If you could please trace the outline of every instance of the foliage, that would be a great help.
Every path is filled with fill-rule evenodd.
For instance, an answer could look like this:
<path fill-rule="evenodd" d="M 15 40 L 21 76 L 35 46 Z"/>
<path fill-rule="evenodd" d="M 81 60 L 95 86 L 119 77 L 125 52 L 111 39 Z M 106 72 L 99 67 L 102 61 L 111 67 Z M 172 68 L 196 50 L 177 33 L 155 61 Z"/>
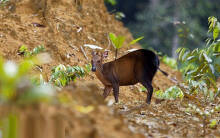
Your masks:
<path fill-rule="evenodd" d="M 116 12 L 115 14 L 115 18 L 119 20 L 122 20 L 120 19 L 125 18 L 125 14 L 121 12 Z"/>
<path fill-rule="evenodd" d="M 87 64 L 85 66 L 85 72 L 88 73 L 90 72 L 92 67 L 91 63 Z"/>
<path fill-rule="evenodd" d="M 210 119 L 209 127 L 212 128 L 216 128 L 218 124 L 218 121 L 216 119 L 212 119 L 211 121 Z"/>
<path fill-rule="evenodd" d="M 29 60 L 26 60 L 20 63 L 20 64 L 18 67 L 14 62 L 10 61 L 4 62 L 4 60 L 2 59 L 0 59 L 0 92 L 1 90 L 0 97 L 1 99 L 8 100 L 12 98 L 15 94 L 16 89 L 16 85 L 21 79 L 30 69 L 33 65 L 33 62 Z"/>
<path fill-rule="evenodd" d="M 119 36 L 121 35 L 117 36 L 113 33 L 109 33 L 109 37 L 113 45 L 116 50 L 115 53 L 115 60 L 117 58 L 117 54 L 118 50 L 122 47 L 124 42 L 126 38 L 123 36 Z M 132 41 L 128 44 L 128 46 L 132 45 L 136 43 L 145 37 L 140 37 Z"/>
<path fill-rule="evenodd" d="M 124 19 L 124 23 L 131 31 L 135 37 L 140 36 L 144 36 L 148 39 L 145 39 L 139 43 L 143 46 L 141 47 L 147 48 L 151 47 L 157 50 L 167 54 L 168 56 L 172 56 L 171 50 L 174 44 L 174 38 L 177 34 L 179 42 L 177 46 L 186 47 L 190 49 L 194 49 L 200 47 L 204 45 L 204 40 L 207 36 L 206 30 L 207 26 L 206 27 L 207 18 L 212 15 L 219 17 L 220 10 L 217 5 L 220 5 L 220 0 L 203 0 L 199 1 L 175 0 L 163 1 L 165 0 L 135 0 L 127 0 L 126 2 L 120 1 L 118 3 L 118 10 L 122 11 L 126 15 L 127 19 Z"/>
<path fill-rule="evenodd" d="M 75 110 L 77 110 L 79 112 L 86 114 L 87 114 L 93 111 L 94 110 L 94 106 L 88 105 L 90 106 L 86 106 L 76 105 L 74 106 Z"/>
<path fill-rule="evenodd" d="M 17 64 L 12 61 L 4 61 L 1 57 L 0 59 L 0 104 L 5 104 L 24 105 L 41 102 L 49 102 L 53 96 L 54 92 L 53 86 L 52 86 L 48 84 L 42 84 L 36 85 L 31 83 L 29 73 L 36 62 L 38 62 L 35 58 L 30 59 L 26 59 Z M 1 135 L 5 138 L 16 138 L 17 136 L 18 117 L 17 114 L 11 113 L 7 114 L 4 118 L 1 118 L 0 123 Z"/>
<path fill-rule="evenodd" d="M 21 55 L 25 55 L 23 56 L 28 57 L 34 56 L 40 53 L 45 51 L 45 50 L 44 46 L 41 45 L 36 47 L 31 51 L 29 51 L 27 47 L 24 45 L 22 45 L 19 49 L 18 53 Z"/>
<path fill-rule="evenodd" d="M 192 51 L 186 48 L 181 48 L 177 49 L 177 53 L 179 54 L 178 60 L 182 63 L 179 67 L 184 76 L 187 83 L 190 87 L 191 92 L 195 92 L 202 91 L 207 97 L 207 94 L 212 95 L 214 96 L 213 91 L 209 90 L 210 87 L 214 88 L 214 93 L 218 93 L 218 89 L 216 85 L 216 79 L 219 75 L 220 69 L 220 39 L 216 40 L 219 36 L 218 32 L 220 31 L 220 27 L 219 23 L 215 17 L 210 17 L 209 20 L 209 32 L 213 32 L 213 39 L 209 38 L 207 41 L 206 47 L 202 49 L 197 48 L 193 50 Z"/>
<path fill-rule="evenodd" d="M 0 0 L 0 6 L 4 6 L 9 0 Z"/>
<path fill-rule="evenodd" d="M 32 103 L 40 101 L 49 101 L 50 97 L 52 96 L 54 91 L 52 86 L 48 84 L 43 84 L 35 85 L 31 83 L 30 79 L 30 75 L 28 74 L 36 63 L 38 63 L 39 62 L 35 59 L 26 59 L 22 61 L 19 65 L 11 61 L 10 61 L 5 62 L 1 57 L 0 62 L 0 92 L 1 90 L 0 97 L 0 101 L 1 103 L 14 102 L 21 104 Z"/>
<path fill-rule="evenodd" d="M 170 67 L 174 69 L 177 69 L 177 61 L 173 58 L 171 58 L 165 55 L 165 56 L 162 57 L 161 61 Z"/>
<path fill-rule="evenodd" d="M 52 82 L 57 86 L 61 87 L 65 86 L 70 83 L 70 82 L 76 80 L 74 79 L 79 78 L 85 76 L 86 72 L 82 67 L 76 66 L 70 67 L 72 66 L 67 66 L 67 67 L 61 64 L 57 66 L 52 69 L 52 74 L 50 80 L 50 82 Z"/>
<path fill-rule="evenodd" d="M 160 99 L 168 99 L 173 100 L 178 98 L 182 99 L 184 96 L 184 95 L 181 89 L 177 86 L 173 86 L 169 88 L 164 92 L 161 90 L 159 90 L 155 92 L 155 96 Z"/>
<path fill-rule="evenodd" d="M 113 6 L 114 6 L 118 3 L 117 2 L 116 0 L 104 0 L 104 2 L 112 5 Z"/>
<path fill-rule="evenodd" d="M 18 119 L 16 114 L 12 114 L 12 113 L 10 114 L 6 117 L 3 119 L 1 119 L 0 126 L 1 131 L 2 129 L 1 133 L 1 136 L 5 138 L 17 138 L 17 133 Z"/>

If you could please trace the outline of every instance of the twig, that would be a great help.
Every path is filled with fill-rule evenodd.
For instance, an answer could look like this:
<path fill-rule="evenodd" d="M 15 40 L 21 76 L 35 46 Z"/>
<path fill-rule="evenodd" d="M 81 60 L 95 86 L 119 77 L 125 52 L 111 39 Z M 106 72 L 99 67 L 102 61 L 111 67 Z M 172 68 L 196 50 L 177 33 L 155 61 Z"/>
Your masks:
<path fill-rule="evenodd" d="M 111 41 L 108 34 L 107 35 L 108 41 L 108 45 L 106 49 L 108 49 L 111 45 Z"/>
<path fill-rule="evenodd" d="M 42 72 L 42 67 L 40 65 L 36 65 L 36 67 L 42 74 L 43 70 Z"/>
<path fill-rule="evenodd" d="M 69 43 L 69 46 L 75 50 L 78 51 L 80 50 L 75 46 L 73 46 L 73 45 Z"/>
<path fill-rule="evenodd" d="M 88 58 L 85 51 L 81 45 L 80 48 L 82 52 L 83 53 L 85 58 L 86 58 L 87 61 L 88 59 Z"/>
<path fill-rule="evenodd" d="M 179 82 L 179 81 L 174 78 L 170 77 L 167 78 L 172 81 L 174 83 L 180 87 L 185 88 L 183 89 L 188 89 L 189 91 L 189 87 L 185 85 L 184 84 Z"/>
<path fill-rule="evenodd" d="M 207 135 L 206 134 L 206 116 L 204 114 L 203 119 L 203 136 Z"/>

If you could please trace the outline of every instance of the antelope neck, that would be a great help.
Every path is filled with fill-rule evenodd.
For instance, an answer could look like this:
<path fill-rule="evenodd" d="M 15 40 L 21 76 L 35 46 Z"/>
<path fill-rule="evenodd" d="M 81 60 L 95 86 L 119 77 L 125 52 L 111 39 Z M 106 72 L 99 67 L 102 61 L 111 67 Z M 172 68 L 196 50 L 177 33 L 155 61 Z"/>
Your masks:
<path fill-rule="evenodd" d="M 95 68 L 97 68 L 97 72 L 101 73 L 102 75 L 103 71 L 103 64 L 99 65 Z"/>

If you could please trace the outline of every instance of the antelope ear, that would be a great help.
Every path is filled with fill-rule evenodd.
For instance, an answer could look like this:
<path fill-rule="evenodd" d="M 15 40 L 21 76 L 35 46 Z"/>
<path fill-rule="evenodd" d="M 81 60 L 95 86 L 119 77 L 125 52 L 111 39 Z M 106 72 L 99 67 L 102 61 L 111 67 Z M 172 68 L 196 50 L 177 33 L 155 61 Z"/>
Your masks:
<path fill-rule="evenodd" d="M 104 51 L 103 53 L 103 57 L 106 58 L 108 57 L 108 51 Z"/>

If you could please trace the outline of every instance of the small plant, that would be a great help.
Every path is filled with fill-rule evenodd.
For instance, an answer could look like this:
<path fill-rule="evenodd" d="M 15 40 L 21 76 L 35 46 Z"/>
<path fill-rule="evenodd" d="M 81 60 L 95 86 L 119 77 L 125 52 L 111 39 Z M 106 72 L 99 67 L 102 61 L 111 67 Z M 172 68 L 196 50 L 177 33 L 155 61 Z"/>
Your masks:
<path fill-rule="evenodd" d="M 210 120 L 210 122 L 208 126 L 213 129 L 215 129 L 217 127 L 218 123 L 219 122 L 215 119 L 211 119 L 213 120 Z"/>
<path fill-rule="evenodd" d="M 182 91 L 179 87 L 175 86 L 173 86 L 169 88 L 164 92 L 161 90 L 159 90 L 155 92 L 155 96 L 160 99 L 166 99 L 173 100 L 178 98 L 182 99 L 184 96 L 183 92 Z"/>
<path fill-rule="evenodd" d="M 29 78 L 32 76 L 28 74 L 36 63 L 37 62 L 39 62 L 35 59 L 26 59 L 24 60 L 18 65 L 12 61 L 8 61 L 6 62 L 2 59 L 0 57 L 0 92 L 1 90 L 0 97 L 0 102 L 3 103 L 14 102 L 20 104 L 24 104 L 37 102 L 42 101 L 49 101 L 51 98 L 54 92 L 53 87 L 49 84 L 46 83 L 37 85 L 31 82 Z"/>
<path fill-rule="evenodd" d="M 115 18 L 119 20 L 122 20 L 120 19 L 125 18 L 125 14 L 122 12 L 116 12 L 115 14 Z"/>
<path fill-rule="evenodd" d="M 72 81 L 73 81 L 77 78 L 79 78 L 85 76 L 86 72 L 82 67 L 76 66 L 70 67 L 72 66 L 67 66 L 67 67 L 61 64 L 57 66 L 52 69 L 52 74 L 50 80 L 50 82 L 52 82 L 57 86 L 62 87 L 67 85 Z"/>
<path fill-rule="evenodd" d="M 117 58 L 117 54 L 119 49 L 122 47 L 124 42 L 126 38 L 123 36 L 119 36 L 121 35 L 117 36 L 115 34 L 111 33 L 109 33 L 109 37 L 115 49 L 115 60 Z M 128 46 L 132 45 L 136 43 L 145 37 L 140 37 L 132 41 L 128 44 Z"/>
<path fill-rule="evenodd" d="M 92 67 L 91 63 L 85 65 L 85 69 L 86 73 L 89 73 L 90 72 Z"/>
<path fill-rule="evenodd" d="M 113 6 L 114 6 L 118 3 L 117 2 L 116 0 L 104 0 L 104 2 L 109 4 Z"/>
<path fill-rule="evenodd" d="M 34 56 L 40 53 L 45 51 L 45 50 L 44 46 L 41 45 L 36 47 L 31 51 L 29 51 L 27 47 L 24 45 L 22 45 L 19 49 L 18 54 L 20 55 L 24 55 L 25 57 L 29 57 Z"/>
<path fill-rule="evenodd" d="M 37 60 L 32 57 L 31 59 L 26 58 L 26 59 L 22 61 L 18 64 L 12 61 L 4 61 L 0 56 L 0 104 L 3 105 L 14 105 L 12 106 L 26 105 L 38 103 L 43 102 L 48 102 L 52 101 L 52 98 L 55 92 L 55 91 L 52 85 L 46 83 L 37 85 L 31 82 L 29 78 L 31 78 L 30 72 Z M 0 121 L 0 137 L 9 138 L 15 138 L 17 137 L 18 125 L 19 122 L 17 114 L 13 112 L 14 113 L 9 113 L 5 114 L 5 118 L 1 116 Z"/>

